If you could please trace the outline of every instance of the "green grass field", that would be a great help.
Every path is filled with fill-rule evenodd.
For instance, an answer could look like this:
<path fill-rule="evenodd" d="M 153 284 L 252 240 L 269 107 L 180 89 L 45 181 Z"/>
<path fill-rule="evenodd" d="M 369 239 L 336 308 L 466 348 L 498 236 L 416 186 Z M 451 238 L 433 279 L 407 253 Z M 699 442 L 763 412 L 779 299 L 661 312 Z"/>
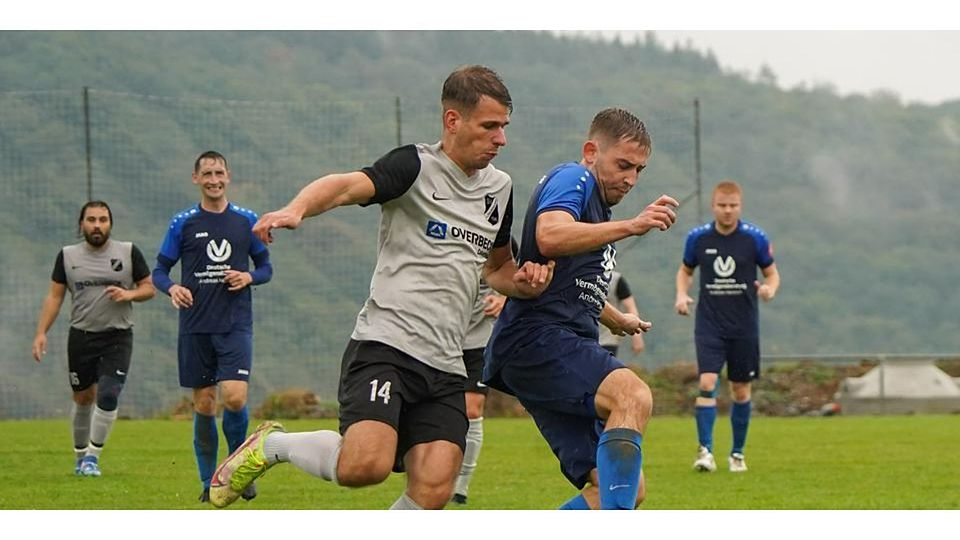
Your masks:
<path fill-rule="evenodd" d="M 934 416 L 795 418 L 753 418 L 746 450 L 749 472 L 735 476 L 727 471 L 724 457 L 731 443 L 728 418 L 719 418 L 715 433 L 719 470 L 712 474 L 695 473 L 691 468 L 696 448 L 693 419 L 658 416 L 651 421 L 643 447 L 648 496 L 642 508 L 659 510 L 742 509 L 960 509 L 960 478 L 955 467 L 960 441 L 960 416 Z M 196 501 L 200 490 L 192 450 L 192 423 L 188 421 L 120 421 L 115 427 L 101 460 L 104 476 L 97 478 L 74 477 L 69 425 L 66 420 L 0 421 L 4 442 L 0 457 L 0 509 L 213 509 Z M 529 419 L 486 419 L 485 442 L 466 509 L 553 509 L 575 493 L 560 473 L 556 462 Z M 402 493 L 404 476 L 394 475 L 381 485 L 359 489 L 339 488 L 286 465 L 275 466 L 259 483 L 260 496 L 252 502 L 239 501 L 230 509 L 385 509 Z M 335 427 L 335 421 L 285 421 L 290 432 Z"/>

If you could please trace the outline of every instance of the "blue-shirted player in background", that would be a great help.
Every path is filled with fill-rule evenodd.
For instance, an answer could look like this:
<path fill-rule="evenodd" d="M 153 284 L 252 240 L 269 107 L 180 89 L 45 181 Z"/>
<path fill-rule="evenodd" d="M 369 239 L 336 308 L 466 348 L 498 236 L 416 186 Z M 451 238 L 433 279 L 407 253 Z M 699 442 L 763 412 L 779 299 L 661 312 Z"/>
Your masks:
<path fill-rule="evenodd" d="M 226 189 L 230 182 L 230 172 L 225 158 L 218 152 L 208 151 L 196 158 L 192 180 L 200 189 L 202 202 L 175 215 L 161 246 L 153 276 L 155 287 L 170 296 L 173 306 L 179 310 L 178 366 L 180 386 L 193 389 L 194 417 L 194 446 L 202 487 L 200 502 L 209 502 L 209 485 L 216 465 L 219 441 L 216 422 L 217 386 L 224 406 L 222 428 L 231 453 L 245 440 L 248 426 L 247 394 L 253 354 L 252 337 L 253 327 L 251 286 L 268 282 L 273 275 L 267 248 L 251 231 L 258 218 L 254 212 L 229 203 L 226 197 Z M 181 260 L 181 283 L 171 281 L 169 272 Z M 249 500 L 257 495 L 252 483 L 242 495 Z M 249 259 L 254 261 L 254 270 L 249 270 Z"/>
<path fill-rule="evenodd" d="M 716 221 L 694 228 L 687 236 L 682 262 L 676 276 L 676 312 L 687 316 L 692 299 L 688 294 L 694 270 L 700 265 L 700 299 L 696 310 L 695 337 L 699 377 L 699 391 L 695 409 L 699 448 L 693 467 L 698 471 L 712 472 L 717 469 L 713 455 L 713 428 L 717 413 L 717 389 L 719 374 L 726 363 L 733 396 L 731 415 L 733 443 L 728 462 L 730 472 L 743 472 L 747 470 L 743 452 L 751 414 L 751 381 L 760 375 L 759 323 L 757 297 L 767 301 L 773 299 L 780 284 L 780 279 L 773 257 L 772 247 L 764 232 L 756 226 L 740 219 L 742 191 L 737 182 L 723 181 L 714 188 L 711 204 Z M 759 266 L 765 281 L 757 281 L 756 270 Z"/>
<path fill-rule="evenodd" d="M 627 110 L 606 108 L 594 117 L 579 163 L 564 163 L 554 168 L 541 180 L 529 204 L 523 228 L 519 264 L 557 259 L 553 281 L 539 298 L 527 300 L 510 299 L 502 311 L 486 349 L 483 383 L 516 396 L 531 415 L 560 462 L 563 475 L 582 492 L 561 506 L 566 509 L 633 509 L 643 498 L 641 440 L 652 409 L 652 396 L 648 385 L 598 343 L 598 320 L 620 336 L 648 330 L 651 324 L 634 315 L 621 313 L 605 301 L 617 252 L 612 242 L 655 229 L 666 230 L 675 222 L 677 201 L 665 194 L 630 220 L 611 221 L 611 207 L 621 201 L 636 183 L 651 153 L 651 141 L 643 123 Z"/>

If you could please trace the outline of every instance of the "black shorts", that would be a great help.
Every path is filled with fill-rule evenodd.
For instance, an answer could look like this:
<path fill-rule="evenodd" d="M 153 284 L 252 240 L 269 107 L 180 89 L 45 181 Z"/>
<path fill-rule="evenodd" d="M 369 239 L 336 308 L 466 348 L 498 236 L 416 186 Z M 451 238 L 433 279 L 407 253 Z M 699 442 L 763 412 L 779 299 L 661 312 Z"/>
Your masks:
<path fill-rule="evenodd" d="M 340 433 L 344 434 L 351 425 L 363 420 L 377 420 L 391 425 L 398 432 L 398 442 L 394 472 L 403 472 L 403 457 L 413 445 L 440 440 L 451 441 L 464 451 L 468 426 L 464 394 L 464 377 L 435 369 L 388 345 L 373 341 L 358 341 L 350 339 L 343 356 L 338 397 L 340 405 Z"/>
<path fill-rule="evenodd" d="M 484 363 L 484 348 L 463 350 L 463 358 L 467 373 L 467 377 L 465 387 L 465 392 L 477 393 L 487 395 L 489 388 L 481 382 L 482 374 Z"/>
<path fill-rule="evenodd" d="M 71 327 L 68 336 L 68 367 L 70 384 L 74 392 L 85 390 L 95 383 L 103 376 L 110 376 L 124 383 L 130 366 L 132 353 L 132 329 L 118 329 L 99 332 L 90 332 Z"/>

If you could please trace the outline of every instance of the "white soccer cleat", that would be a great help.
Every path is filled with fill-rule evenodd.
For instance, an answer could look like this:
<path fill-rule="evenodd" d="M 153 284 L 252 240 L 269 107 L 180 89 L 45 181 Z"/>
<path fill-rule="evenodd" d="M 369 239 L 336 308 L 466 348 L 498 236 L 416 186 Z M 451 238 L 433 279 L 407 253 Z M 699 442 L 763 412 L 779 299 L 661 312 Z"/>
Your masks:
<path fill-rule="evenodd" d="M 701 472 L 712 472 L 716 471 L 716 465 L 714 457 L 710 451 L 705 446 L 700 446 L 698 450 L 698 456 L 693 465 L 694 469 Z"/>
<path fill-rule="evenodd" d="M 728 457 L 729 468 L 730 472 L 745 472 L 748 470 L 745 461 L 745 456 L 741 453 L 733 453 Z"/>

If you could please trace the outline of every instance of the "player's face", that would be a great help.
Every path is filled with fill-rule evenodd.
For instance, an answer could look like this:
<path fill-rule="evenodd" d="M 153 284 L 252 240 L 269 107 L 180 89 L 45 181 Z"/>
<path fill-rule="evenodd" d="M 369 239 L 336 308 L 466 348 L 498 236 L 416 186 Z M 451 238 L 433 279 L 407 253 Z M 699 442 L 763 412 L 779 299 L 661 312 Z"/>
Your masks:
<path fill-rule="evenodd" d="M 621 139 L 614 144 L 599 142 L 593 169 L 595 175 L 601 187 L 604 198 L 608 205 L 613 206 L 620 202 L 638 182 L 640 173 L 645 168 L 650 155 L 650 149 L 633 140 Z"/>
<path fill-rule="evenodd" d="M 483 95 L 474 110 L 465 115 L 460 115 L 452 124 L 453 146 L 448 155 L 470 176 L 476 171 L 484 168 L 497 156 L 499 149 L 507 144 L 505 129 L 510 120 L 508 108 L 494 99 Z"/>
<path fill-rule="evenodd" d="M 112 225 L 108 210 L 102 207 L 89 207 L 85 210 L 81 226 L 81 230 L 86 242 L 95 247 L 101 247 L 109 238 Z"/>
<path fill-rule="evenodd" d="M 226 188 L 230 181 L 230 174 L 222 160 L 208 158 L 201 160 L 199 170 L 193 174 L 192 181 L 200 187 L 203 197 L 208 200 L 214 201 L 219 200 L 225 197 Z"/>
<path fill-rule="evenodd" d="M 741 215 L 741 195 L 736 193 L 726 193 L 718 192 L 713 195 L 712 208 L 718 227 L 724 230 L 730 230 L 734 228 L 739 220 Z"/>

